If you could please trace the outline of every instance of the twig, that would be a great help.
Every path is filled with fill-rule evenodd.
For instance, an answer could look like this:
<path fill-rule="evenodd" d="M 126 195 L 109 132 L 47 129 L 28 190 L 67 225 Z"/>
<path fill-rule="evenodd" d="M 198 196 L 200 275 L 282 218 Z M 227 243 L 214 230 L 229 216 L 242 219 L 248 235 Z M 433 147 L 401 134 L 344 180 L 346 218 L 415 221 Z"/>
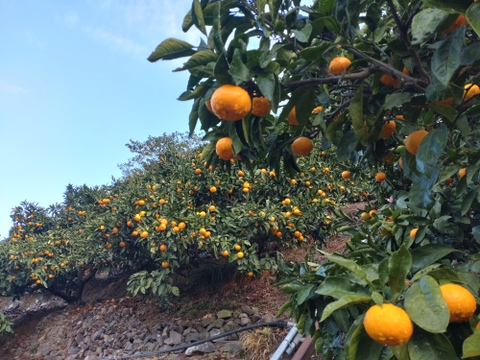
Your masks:
<path fill-rule="evenodd" d="M 398 15 L 397 10 L 394 5 L 393 0 L 386 0 L 391 10 L 394 19 L 400 32 L 401 37 L 414 61 L 417 68 L 422 78 L 428 79 L 427 80 L 430 84 L 430 79 L 428 75 L 421 62 L 421 60 L 418 54 L 413 47 L 409 38 L 408 33 L 408 27 L 404 24 L 402 22 Z"/>

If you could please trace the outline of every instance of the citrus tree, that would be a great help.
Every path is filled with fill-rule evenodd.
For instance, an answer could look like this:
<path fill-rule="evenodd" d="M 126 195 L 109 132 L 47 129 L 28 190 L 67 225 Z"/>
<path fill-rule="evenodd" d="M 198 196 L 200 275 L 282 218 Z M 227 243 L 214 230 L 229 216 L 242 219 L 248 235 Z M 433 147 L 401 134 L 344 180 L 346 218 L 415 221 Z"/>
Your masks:
<path fill-rule="evenodd" d="M 174 71 L 188 71 L 190 75 L 186 88 L 178 100 L 193 101 L 189 122 L 192 134 L 198 123 L 206 133 L 204 140 L 212 142 L 201 154 L 207 164 L 238 162 L 247 168 L 265 164 L 278 175 L 282 170 L 294 179 L 300 159 L 307 157 L 315 146 L 327 149 L 334 144 L 339 162 L 351 164 L 349 171 L 367 171 L 376 202 L 361 217 L 366 221 L 360 226 L 342 227 L 353 235 L 344 254 L 323 254 L 329 262 L 320 264 L 308 262 L 287 268 L 282 287 L 292 298 L 280 312 L 290 309 L 301 332 L 313 334 L 317 350 L 329 358 L 372 359 L 388 358 L 409 359 L 473 358 L 480 355 L 480 332 L 478 328 L 480 223 L 478 217 L 480 152 L 478 137 L 480 62 L 480 4 L 471 0 L 377 1 L 223 0 L 194 0 L 181 25 L 184 32 L 195 26 L 204 36 L 198 46 L 173 38 L 163 40 L 148 59 L 152 61 L 186 58 L 184 64 Z"/>
<path fill-rule="evenodd" d="M 12 226 L 7 239 L 0 243 L 0 268 L 5 275 L 0 280 L 0 294 L 19 297 L 28 292 L 48 291 L 71 303 L 81 302 L 84 286 L 98 274 L 107 275 L 129 274 L 128 290 L 134 295 L 143 294 L 158 298 L 181 293 L 174 280 L 180 276 L 188 277 L 192 270 L 214 266 L 221 271 L 229 265 L 246 276 L 253 277 L 265 270 L 277 271 L 281 250 L 294 248 L 306 242 L 322 244 L 336 223 L 340 224 L 346 216 L 333 205 L 365 198 L 360 186 L 366 186 L 361 173 L 351 173 L 333 162 L 335 155 L 332 150 L 323 151 L 316 145 L 309 156 L 302 159 L 297 165 L 303 170 L 294 179 L 284 173 L 267 170 L 268 166 L 257 168 L 233 161 L 227 163 L 229 171 L 222 170 L 221 164 L 209 165 L 201 159 L 201 143 L 195 138 L 186 145 L 186 134 L 173 134 L 150 138 L 143 143 L 133 141 L 128 146 L 135 156 L 121 167 L 125 175 L 111 184 L 95 187 L 67 185 L 62 203 L 43 208 L 34 203 L 26 201 L 15 207 L 11 214 Z M 1 317 L 2 329 L 10 329 Z"/>

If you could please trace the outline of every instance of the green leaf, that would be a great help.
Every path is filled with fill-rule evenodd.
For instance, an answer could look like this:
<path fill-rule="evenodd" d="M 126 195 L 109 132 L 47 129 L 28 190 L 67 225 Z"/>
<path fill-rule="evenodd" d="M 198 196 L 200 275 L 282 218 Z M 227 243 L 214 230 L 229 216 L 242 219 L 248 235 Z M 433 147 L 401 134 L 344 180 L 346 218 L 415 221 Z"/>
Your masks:
<path fill-rule="evenodd" d="M 192 5 L 192 20 L 194 25 L 205 35 L 207 35 L 204 17 L 202 8 L 201 4 L 199 0 L 193 0 Z"/>
<path fill-rule="evenodd" d="M 409 355 L 411 360 L 437 360 L 456 359 L 458 358 L 452 345 L 447 337 L 442 334 L 434 334 L 424 331 L 418 327 L 414 332 L 413 336 L 407 344 Z"/>
<path fill-rule="evenodd" d="M 436 280 L 429 275 L 422 277 L 419 281 L 414 283 L 405 293 L 405 309 L 413 322 L 423 329 L 431 333 L 441 333 L 445 332 L 449 323 L 449 311 Z"/>
<path fill-rule="evenodd" d="M 465 35 L 465 27 L 461 27 L 449 33 L 447 37 L 442 41 L 433 55 L 431 63 L 432 68 L 432 72 L 442 85 L 447 86 L 453 74 L 461 64 L 460 57 L 461 52 Z"/>
<path fill-rule="evenodd" d="M 370 284 L 367 272 L 359 265 L 354 261 L 335 254 L 329 254 L 322 251 L 320 251 L 328 260 L 341 266 L 349 270 L 356 275 L 365 282 Z"/>
<path fill-rule="evenodd" d="M 348 130 L 343 136 L 337 146 L 337 157 L 338 161 L 342 162 L 347 161 L 350 159 L 353 152 L 358 143 L 358 139 L 353 130 Z"/>
<path fill-rule="evenodd" d="M 365 145 L 366 141 L 366 130 L 364 125 L 363 110 L 363 88 L 364 87 L 360 86 L 354 95 L 351 101 L 349 108 L 349 112 L 352 119 L 353 124 L 353 128 L 356 135 L 361 144 Z"/>
<path fill-rule="evenodd" d="M 300 42 L 308 42 L 308 40 L 312 31 L 312 25 L 309 23 L 307 23 L 300 31 L 298 30 L 292 30 L 293 34 L 294 34 L 296 39 Z"/>
<path fill-rule="evenodd" d="M 161 42 L 151 54 L 148 58 L 148 61 L 155 62 L 161 59 L 164 60 L 169 60 L 178 58 L 183 57 L 190 56 L 196 52 L 193 49 L 194 46 L 184 41 L 178 39 L 172 38 L 168 38 Z"/>
<path fill-rule="evenodd" d="M 461 54 L 461 61 L 463 65 L 473 65 L 477 62 L 480 61 L 480 42 L 476 42 L 471 44 L 464 48 Z"/>
<path fill-rule="evenodd" d="M 263 96 L 265 96 L 270 102 L 271 107 L 273 112 L 276 112 L 278 107 L 278 101 L 279 87 L 277 77 L 272 73 L 259 73 L 256 79 L 256 82 Z"/>
<path fill-rule="evenodd" d="M 477 196 L 478 188 L 476 188 L 467 193 L 467 194 L 465 197 L 461 207 L 461 213 L 462 217 L 464 215 L 471 210 L 471 208 L 472 204 L 476 197 Z"/>
<path fill-rule="evenodd" d="M 334 311 L 352 306 L 361 303 L 367 303 L 371 301 L 371 297 L 359 294 L 354 294 L 350 295 L 346 295 L 335 301 L 330 303 L 324 308 L 320 322 L 323 322 L 327 318 L 332 315 Z"/>
<path fill-rule="evenodd" d="M 411 252 L 412 258 L 412 272 L 415 273 L 428 266 L 447 255 L 455 251 L 453 248 L 445 245 L 436 243 L 437 244 L 428 244 L 415 249 Z"/>
<path fill-rule="evenodd" d="M 251 77 L 249 70 L 243 62 L 241 53 L 239 49 L 235 49 L 234 52 L 233 57 L 229 71 L 237 85 L 241 84 L 241 83 L 249 81 Z"/>
<path fill-rule="evenodd" d="M 437 27 L 449 16 L 449 13 L 440 9 L 432 8 L 428 8 L 421 11 L 414 16 L 412 23 L 412 44 L 417 45 L 421 44 L 428 40 L 432 35 L 436 34 Z"/>
<path fill-rule="evenodd" d="M 406 287 L 405 282 L 406 277 L 409 272 L 412 265 L 412 257 L 405 243 L 401 246 L 396 252 L 394 252 L 391 256 L 389 260 L 388 267 L 388 274 L 389 278 L 388 283 L 392 291 L 393 296 L 403 291 Z"/>
<path fill-rule="evenodd" d="M 408 103 L 411 101 L 412 95 L 409 93 L 400 92 L 396 92 L 392 94 L 387 94 L 385 98 L 385 110 L 389 110 L 397 107 L 401 107 L 403 104 Z"/>
<path fill-rule="evenodd" d="M 380 357 L 384 347 L 383 345 L 372 340 L 365 331 L 363 324 L 364 314 L 363 316 L 358 317 L 351 326 L 345 338 L 345 348 L 348 354 L 348 359 L 357 360 L 369 360 L 380 359 Z"/>
<path fill-rule="evenodd" d="M 472 235 L 473 235 L 475 240 L 480 244 L 480 226 L 476 226 L 472 228 Z"/>
<path fill-rule="evenodd" d="M 462 359 L 467 358 L 475 357 L 476 356 L 480 356 L 480 330 L 476 330 L 472 335 L 465 339 L 464 344 L 463 342 L 462 353 L 463 351 Z"/>
<path fill-rule="evenodd" d="M 225 52 L 225 46 L 222 38 L 221 17 L 221 10 L 222 2 L 220 1 L 215 5 L 213 4 L 211 5 L 215 6 L 213 16 L 213 22 L 211 34 L 212 39 L 217 53 L 222 54 Z"/>
<path fill-rule="evenodd" d="M 366 288 L 361 286 L 358 284 L 352 284 L 346 279 L 342 277 L 327 277 L 318 287 L 315 293 L 321 295 L 326 296 L 330 296 L 336 299 L 338 299 L 345 295 L 358 294 L 362 294 L 368 297 L 369 292 Z"/>
<path fill-rule="evenodd" d="M 466 18 L 470 25 L 474 30 L 477 34 L 479 37 L 480 35 L 480 3 L 476 2 L 470 5 L 470 6 L 465 13 Z"/>
<path fill-rule="evenodd" d="M 312 289 L 313 290 L 315 286 L 312 284 L 306 284 L 301 286 L 300 287 L 296 295 L 296 300 L 298 305 L 300 305 L 304 303 L 309 297 L 313 293 Z"/>
<path fill-rule="evenodd" d="M 433 103 L 429 103 L 428 105 L 430 109 L 443 116 L 448 119 L 451 123 L 454 123 L 458 115 L 458 112 L 451 106 L 444 105 Z"/>
<path fill-rule="evenodd" d="M 293 302 L 293 300 L 290 300 L 281 306 L 276 315 L 278 317 L 282 316 L 285 312 L 287 310 L 288 310 Z"/>
<path fill-rule="evenodd" d="M 471 3 L 471 0 L 425 0 L 423 4 L 430 5 L 427 7 L 431 7 L 441 9 L 451 13 L 453 12 L 460 13 L 465 13 L 465 12 Z"/>
<path fill-rule="evenodd" d="M 209 63 L 213 63 L 217 62 L 218 56 L 210 50 L 205 50 L 194 53 L 183 66 L 174 70 L 176 72 L 194 68 L 200 66 L 204 66 L 208 64 Z"/>
<path fill-rule="evenodd" d="M 437 166 L 438 161 L 445 148 L 448 138 L 448 133 L 446 127 L 442 125 L 440 128 L 431 131 L 423 140 L 420 144 L 416 158 L 416 163 L 418 171 L 427 175 L 433 173 L 433 171 Z"/>

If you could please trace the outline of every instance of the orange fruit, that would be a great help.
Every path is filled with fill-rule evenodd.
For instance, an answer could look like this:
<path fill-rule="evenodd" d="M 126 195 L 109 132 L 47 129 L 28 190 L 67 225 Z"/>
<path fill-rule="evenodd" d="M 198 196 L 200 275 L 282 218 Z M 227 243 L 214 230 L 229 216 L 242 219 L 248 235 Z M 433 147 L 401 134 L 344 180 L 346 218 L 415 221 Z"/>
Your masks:
<path fill-rule="evenodd" d="M 217 192 L 217 188 L 215 186 L 211 186 L 209 190 L 211 193 L 216 193 Z"/>
<path fill-rule="evenodd" d="M 240 250 L 237 254 L 237 258 L 240 259 L 242 259 L 244 257 L 244 253 L 241 251 Z"/>
<path fill-rule="evenodd" d="M 253 277 L 254 275 L 255 274 L 251 271 L 247 273 L 248 278 L 249 277 Z"/>
<path fill-rule="evenodd" d="M 234 158 L 233 153 L 232 142 L 231 138 L 227 137 L 225 137 L 218 140 L 215 147 L 216 149 L 216 154 L 222 159 L 228 161 Z"/>
<path fill-rule="evenodd" d="M 465 168 L 461 168 L 458 172 L 459 177 L 461 178 L 465 176 L 466 174 L 467 169 Z"/>
<path fill-rule="evenodd" d="M 246 90 L 238 86 L 230 84 L 226 84 L 218 88 L 213 94 L 211 98 L 211 104 L 213 112 L 216 116 L 223 120 L 230 121 L 237 121 L 243 119 L 251 110 L 252 102 L 250 96 Z"/>
<path fill-rule="evenodd" d="M 366 311 L 363 323 L 365 330 L 371 339 L 383 345 L 394 346 L 400 345 L 408 342 L 413 333 L 413 324 L 405 310 L 395 305 L 385 303 L 381 306 L 375 304 Z"/>
<path fill-rule="evenodd" d="M 449 283 L 440 286 L 441 293 L 447 305 L 450 312 L 450 322 L 459 323 L 467 321 L 472 317 L 476 309 L 476 302 L 475 298 L 469 290 L 462 286 L 457 284 Z"/>
<path fill-rule="evenodd" d="M 480 88 L 478 85 L 469 83 L 464 86 L 464 105 L 462 106 L 466 107 L 469 106 L 470 102 L 469 100 L 473 97 L 476 96 L 480 95 Z"/>
<path fill-rule="evenodd" d="M 416 235 L 418 231 L 418 228 L 414 228 L 410 231 L 409 236 L 413 239 L 415 239 Z"/>
<path fill-rule="evenodd" d="M 149 234 L 147 231 L 143 231 L 140 233 L 140 237 L 143 238 L 147 238 Z"/>
<path fill-rule="evenodd" d="M 436 101 L 433 103 L 447 106 L 451 106 L 452 105 L 454 100 L 453 97 L 450 97 L 448 98 Z"/>
<path fill-rule="evenodd" d="M 316 107 L 312 110 L 312 114 L 317 114 L 323 111 L 323 107 L 322 106 L 318 106 Z"/>
<path fill-rule="evenodd" d="M 452 31 L 465 25 L 468 25 L 468 22 L 464 14 L 460 14 L 456 19 L 447 29 L 443 31 L 446 34 L 450 33 Z"/>
<path fill-rule="evenodd" d="M 310 154 L 313 149 L 313 144 L 312 140 L 306 137 L 297 137 L 292 144 L 292 152 L 297 156 L 305 156 L 309 154 Z"/>
<path fill-rule="evenodd" d="M 338 56 L 340 57 L 333 58 L 328 67 L 328 70 L 331 74 L 336 75 L 340 75 L 345 71 L 347 67 L 351 65 L 351 61 L 347 58 L 342 56 Z"/>
<path fill-rule="evenodd" d="M 351 175 L 350 171 L 346 170 L 347 171 L 343 171 L 341 175 L 343 179 L 348 179 L 352 176 Z"/>
<path fill-rule="evenodd" d="M 251 109 L 252 114 L 259 117 L 263 117 L 269 114 L 271 110 L 271 107 L 269 102 L 266 98 L 262 96 L 263 97 L 254 97 L 252 100 L 252 111 Z"/>
<path fill-rule="evenodd" d="M 161 264 L 162 268 L 166 268 L 165 269 L 169 267 L 170 265 L 168 261 L 163 261 Z"/>
<path fill-rule="evenodd" d="M 386 74 L 384 74 L 380 79 L 380 81 L 383 85 L 393 87 L 400 85 L 400 80 L 398 80 L 390 75 Z M 404 74 L 408 75 L 410 74 L 407 68 L 405 66 L 402 71 Z"/>
<path fill-rule="evenodd" d="M 298 126 L 299 124 L 296 115 L 296 109 L 297 108 L 293 107 L 287 117 L 287 122 L 294 126 Z"/>
<path fill-rule="evenodd" d="M 406 150 L 410 152 L 411 154 L 416 155 L 418 151 L 420 144 L 428 133 L 427 131 L 423 130 L 418 130 L 409 134 L 406 138 L 404 142 L 405 144 Z"/>
<path fill-rule="evenodd" d="M 377 214 L 377 210 L 373 209 L 374 210 L 370 210 L 369 213 L 370 217 L 373 217 L 374 214 Z"/>
<path fill-rule="evenodd" d="M 223 250 L 225 251 L 222 251 L 221 255 L 224 257 L 228 257 L 229 256 L 229 252 L 227 250 Z"/>
<path fill-rule="evenodd" d="M 381 138 L 384 139 L 391 137 L 394 132 L 395 132 L 396 128 L 396 122 L 392 120 L 390 120 L 386 122 L 382 125 L 381 136 Z"/>
<path fill-rule="evenodd" d="M 383 172 L 379 172 L 375 175 L 375 179 L 377 182 L 381 182 L 385 180 L 386 178 L 386 174 Z"/>
<path fill-rule="evenodd" d="M 360 217 L 361 217 L 362 220 L 366 221 L 370 219 L 371 217 L 369 213 L 367 212 L 362 212 Z"/>
<path fill-rule="evenodd" d="M 213 111 L 211 103 L 211 98 L 209 98 L 205 103 L 205 105 L 207 108 L 209 112 L 213 113 Z"/>
<path fill-rule="evenodd" d="M 119 244 L 120 249 L 121 248 L 124 248 L 126 245 L 127 244 L 123 241 L 122 240 Z"/>
<path fill-rule="evenodd" d="M 165 252 L 167 250 L 167 246 L 165 244 L 161 244 L 159 247 L 159 249 L 161 252 Z"/>

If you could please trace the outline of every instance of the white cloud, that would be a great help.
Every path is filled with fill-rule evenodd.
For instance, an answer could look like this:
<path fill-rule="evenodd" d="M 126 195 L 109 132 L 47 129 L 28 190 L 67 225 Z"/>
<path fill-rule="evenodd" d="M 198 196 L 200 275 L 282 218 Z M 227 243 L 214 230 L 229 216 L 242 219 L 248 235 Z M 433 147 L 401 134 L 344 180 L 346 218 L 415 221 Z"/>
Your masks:
<path fill-rule="evenodd" d="M 24 88 L 20 86 L 10 83 L 4 79 L 0 78 L 0 93 L 14 94 L 18 94 L 27 93 L 28 91 Z"/>
<path fill-rule="evenodd" d="M 195 45 L 199 43 L 201 34 L 193 29 L 187 33 L 183 32 L 181 28 L 184 17 L 191 5 L 191 0 L 179 0 L 175 1 L 169 0 L 90 0 L 84 9 L 79 8 L 75 11 L 71 11 L 61 16 L 62 21 L 69 27 L 85 33 L 94 40 L 135 56 L 147 57 L 161 41 L 169 37 L 175 37 L 191 43 Z"/>

